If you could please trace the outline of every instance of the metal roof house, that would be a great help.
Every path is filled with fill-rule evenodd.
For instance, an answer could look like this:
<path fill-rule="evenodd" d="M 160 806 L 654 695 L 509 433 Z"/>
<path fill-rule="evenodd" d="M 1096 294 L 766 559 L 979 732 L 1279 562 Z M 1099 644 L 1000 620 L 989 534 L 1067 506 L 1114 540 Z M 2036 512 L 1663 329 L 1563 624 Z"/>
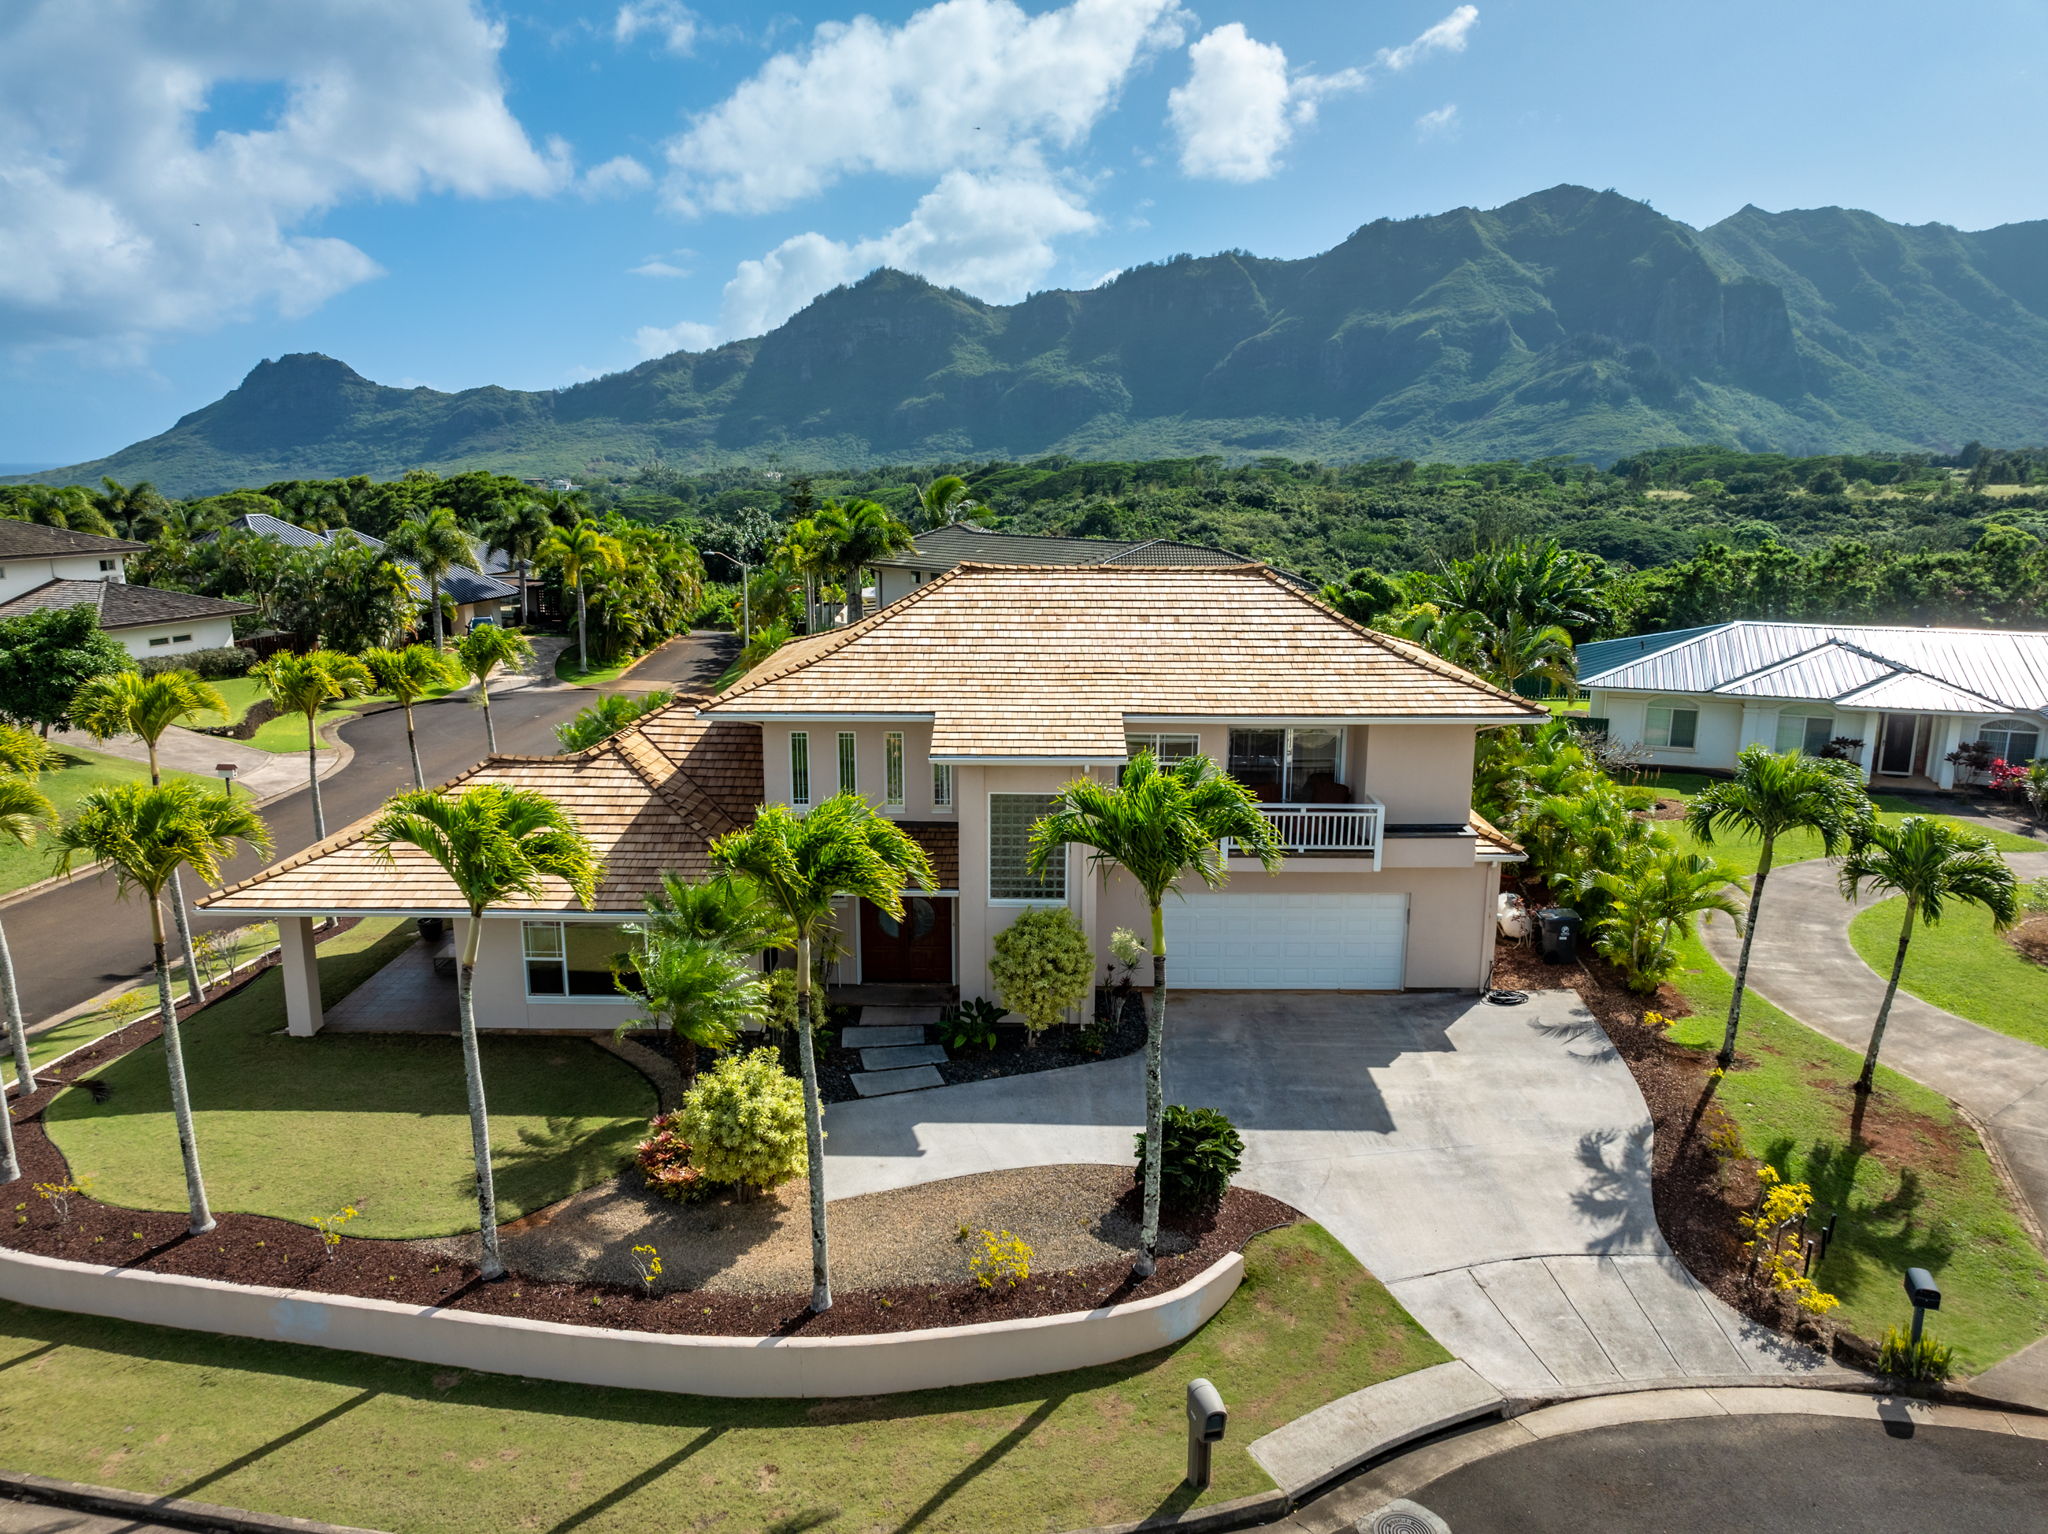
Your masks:
<path fill-rule="evenodd" d="M 2022 762 L 2040 755 L 2048 727 L 2048 632 L 1788 623 L 1745 620 L 1657 635 L 1587 644 L 1579 648 L 1580 682 L 1614 738 L 1644 745 L 1657 765 L 1729 770 L 1740 750 L 1756 742 L 1777 750 L 1818 751 L 1834 739 L 1859 741 L 1849 753 L 1875 782 L 1899 786 L 1954 788 L 1958 769 L 1945 758 L 1958 747 L 1980 741 L 1996 756 Z"/>
<path fill-rule="evenodd" d="M 916 587 L 963 564 L 1062 567 L 1101 566 L 1152 567 L 1241 567 L 1255 562 L 1241 555 L 1215 548 L 1163 539 L 1125 540 L 995 532 L 965 521 L 918 533 L 913 548 L 868 563 L 876 575 L 879 604 L 885 606 L 912 592 Z M 1315 585 L 1288 571 L 1274 572 L 1304 590 L 1315 591 Z"/>

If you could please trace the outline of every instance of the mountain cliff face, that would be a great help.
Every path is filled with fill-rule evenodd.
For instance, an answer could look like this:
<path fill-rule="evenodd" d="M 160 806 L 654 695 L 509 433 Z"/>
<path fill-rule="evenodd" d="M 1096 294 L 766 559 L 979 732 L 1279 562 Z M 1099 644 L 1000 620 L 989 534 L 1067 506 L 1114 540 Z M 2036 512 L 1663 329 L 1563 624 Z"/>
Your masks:
<path fill-rule="evenodd" d="M 237 389 L 161 434 L 102 460 L 38 476 L 55 482 L 150 478 L 170 492 L 192 494 L 285 477 L 475 467 L 574 474 L 653 461 L 700 466 L 770 458 L 791 466 L 981 456 L 1289 453 L 1317 457 L 1614 455 L 1674 441 L 1715 439 L 1751 449 L 1951 448 L 1972 437 L 2018 443 L 2048 438 L 2048 221 L 1967 233 L 1936 225 L 1906 228 L 1854 210 L 1743 211 L 1701 232 L 1618 195 L 1563 185 L 1495 209 L 1371 223 L 1325 254 L 1287 262 L 1234 252 L 1134 268 L 1094 291 L 1050 291 L 1001 307 L 887 269 L 821 297 L 767 336 L 677 355 L 551 394 L 486 388 L 451 394 L 380 387 L 324 355 L 263 361 Z"/>

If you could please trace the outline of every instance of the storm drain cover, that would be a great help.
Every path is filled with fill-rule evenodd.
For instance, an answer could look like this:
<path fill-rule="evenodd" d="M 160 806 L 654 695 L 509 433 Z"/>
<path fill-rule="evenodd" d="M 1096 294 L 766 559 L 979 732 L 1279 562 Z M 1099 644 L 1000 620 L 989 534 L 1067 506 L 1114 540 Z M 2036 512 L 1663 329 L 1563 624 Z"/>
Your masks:
<path fill-rule="evenodd" d="M 1428 1509 L 1407 1499 L 1398 1499 L 1387 1504 L 1376 1512 L 1357 1520 L 1354 1525 L 1359 1534 L 1450 1534 L 1449 1524 Z"/>

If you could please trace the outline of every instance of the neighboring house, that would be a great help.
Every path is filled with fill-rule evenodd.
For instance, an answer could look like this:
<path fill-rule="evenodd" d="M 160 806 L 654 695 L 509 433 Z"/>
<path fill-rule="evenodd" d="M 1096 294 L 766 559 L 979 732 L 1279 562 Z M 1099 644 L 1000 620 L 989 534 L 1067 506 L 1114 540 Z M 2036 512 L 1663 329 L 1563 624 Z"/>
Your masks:
<path fill-rule="evenodd" d="M 876 575 L 878 601 L 884 606 L 905 596 L 916 587 L 964 563 L 1056 567 L 1112 565 L 1187 567 L 1235 567 L 1251 563 L 1242 556 L 1219 549 L 1161 539 L 1134 541 L 993 532 L 964 521 L 917 534 L 913 549 L 868 563 Z M 1275 572 L 1311 591 L 1314 585 L 1288 572 Z"/>
<path fill-rule="evenodd" d="M 456 633 L 464 631 L 477 620 L 504 621 L 518 598 L 517 587 L 490 574 L 457 565 L 441 579 L 440 590 L 456 607 Z M 336 529 L 330 533 L 315 533 L 268 514 L 254 513 L 234 517 L 228 526 L 299 548 L 329 547 L 336 535 L 346 531 L 373 550 L 385 550 L 383 541 L 352 529 Z M 425 586 L 415 565 L 393 554 L 391 562 L 407 572 L 415 598 L 425 601 Z"/>
<path fill-rule="evenodd" d="M 608 962 L 663 870 L 704 877 L 710 841 L 773 802 L 804 810 L 843 789 L 861 793 L 925 847 L 939 887 L 914 894 L 900 923 L 870 905 L 845 911 L 836 981 L 987 995 L 993 939 L 1023 911 L 1054 904 L 1071 908 L 1103 958 L 1115 927 L 1148 932 L 1142 897 L 1126 877 L 1071 850 L 1041 879 L 1026 869 L 1029 830 L 1060 784 L 1085 774 L 1108 780 L 1141 748 L 1170 758 L 1201 750 L 1255 789 L 1290 850 L 1277 876 L 1236 855 L 1223 891 L 1192 885 L 1166 907 L 1171 976 L 1181 987 L 1229 989 L 1482 989 L 1489 980 L 1500 865 L 1522 855 L 1470 809 L 1474 748 L 1480 729 L 1541 719 L 1544 713 L 1416 648 L 1356 626 L 1264 567 L 962 568 L 850 628 L 793 641 L 724 694 L 675 703 L 610 740 L 569 758 L 492 758 L 461 780 L 513 782 L 545 791 L 569 808 L 607 861 L 595 912 L 580 912 L 559 887 L 489 916 L 478 970 L 483 1023 L 494 1028 L 611 1029 L 623 1018 Z M 364 841 L 368 821 L 203 901 L 209 909 L 280 921 L 295 1031 L 318 1027 L 317 992 L 310 979 L 311 922 L 330 913 L 461 916 L 453 889 L 423 854 L 401 848 L 386 865 Z"/>
<path fill-rule="evenodd" d="M 234 618 L 256 610 L 247 604 L 127 584 L 125 558 L 145 548 L 145 544 L 0 518 L 0 618 L 47 609 L 87 606 L 94 608 L 101 626 L 138 657 L 232 646 Z"/>
<path fill-rule="evenodd" d="M 1644 745 L 1654 764 L 1728 770 L 1748 744 L 1818 753 L 1836 739 L 1861 741 L 1847 752 L 1872 781 L 1895 786 L 1954 787 L 1958 769 L 1945 758 L 1961 746 L 1981 741 L 1993 755 L 2020 762 L 2039 756 L 2048 733 L 2048 633 L 1996 630 L 1738 622 L 1579 646 L 1577 665 L 1591 715 L 1605 720 L 1611 738 Z"/>
<path fill-rule="evenodd" d="M 125 581 L 125 558 L 144 549 L 146 544 L 58 528 L 0 516 L 0 602 L 5 602 L 52 581 Z"/>

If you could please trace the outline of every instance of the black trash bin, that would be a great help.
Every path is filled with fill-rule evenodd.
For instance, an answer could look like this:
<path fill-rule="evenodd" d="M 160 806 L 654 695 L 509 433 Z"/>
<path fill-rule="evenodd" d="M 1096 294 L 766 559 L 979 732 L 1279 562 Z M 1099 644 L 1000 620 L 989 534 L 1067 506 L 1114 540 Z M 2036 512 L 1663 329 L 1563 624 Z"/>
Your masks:
<path fill-rule="evenodd" d="M 1581 928 L 1581 916 L 1571 908 L 1554 907 L 1541 910 L 1537 915 L 1540 953 L 1546 963 L 1575 963 L 1577 958 L 1576 950 Z"/>

